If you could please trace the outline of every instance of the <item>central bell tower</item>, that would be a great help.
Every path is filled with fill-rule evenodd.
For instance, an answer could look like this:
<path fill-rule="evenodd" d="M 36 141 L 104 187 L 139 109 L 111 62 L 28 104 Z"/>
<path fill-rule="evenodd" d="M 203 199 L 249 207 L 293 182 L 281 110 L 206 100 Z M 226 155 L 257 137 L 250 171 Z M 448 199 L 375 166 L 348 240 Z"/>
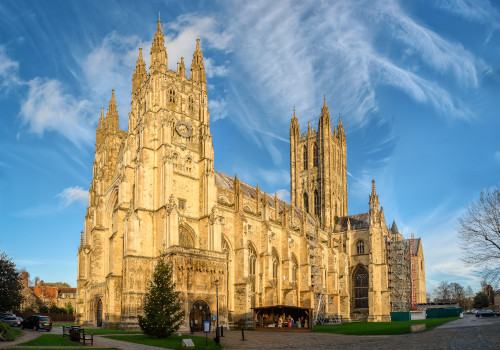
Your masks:
<path fill-rule="evenodd" d="M 322 228 L 334 227 L 336 217 L 347 216 L 347 181 L 346 158 L 346 138 L 340 115 L 338 126 L 332 130 L 329 110 L 325 98 L 319 119 L 317 131 L 308 124 L 307 133 L 301 134 L 300 127 L 294 110 L 290 128 L 290 157 L 291 179 L 291 203 L 300 209 L 307 212 L 318 219 Z"/>

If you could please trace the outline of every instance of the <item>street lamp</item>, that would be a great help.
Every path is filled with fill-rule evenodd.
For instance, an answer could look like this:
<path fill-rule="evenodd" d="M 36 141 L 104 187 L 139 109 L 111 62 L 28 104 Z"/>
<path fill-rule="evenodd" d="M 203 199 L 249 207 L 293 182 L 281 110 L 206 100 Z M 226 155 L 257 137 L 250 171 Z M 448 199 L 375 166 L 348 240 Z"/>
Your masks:
<path fill-rule="evenodd" d="M 216 345 L 220 345 L 220 341 L 219 324 L 219 311 L 218 294 L 219 280 L 217 280 L 215 281 L 216 289 L 216 332 L 215 343 Z"/>

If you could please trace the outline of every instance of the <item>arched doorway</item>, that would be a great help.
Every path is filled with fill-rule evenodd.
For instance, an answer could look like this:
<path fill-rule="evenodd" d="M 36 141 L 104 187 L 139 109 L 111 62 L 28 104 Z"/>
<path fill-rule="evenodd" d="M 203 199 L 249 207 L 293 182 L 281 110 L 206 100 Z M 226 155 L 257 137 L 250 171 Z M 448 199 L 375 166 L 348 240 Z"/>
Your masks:
<path fill-rule="evenodd" d="M 97 318 L 97 327 L 102 327 L 102 316 L 103 306 L 102 301 L 100 298 L 97 305 L 97 315 L 96 320 Z"/>
<path fill-rule="evenodd" d="M 211 321 L 211 314 L 210 309 L 207 303 L 202 300 L 197 300 L 191 308 L 189 317 L 190 323 L 190 327 L 192 327 L 192 331 L 203 331 L 203 321 Z"/>

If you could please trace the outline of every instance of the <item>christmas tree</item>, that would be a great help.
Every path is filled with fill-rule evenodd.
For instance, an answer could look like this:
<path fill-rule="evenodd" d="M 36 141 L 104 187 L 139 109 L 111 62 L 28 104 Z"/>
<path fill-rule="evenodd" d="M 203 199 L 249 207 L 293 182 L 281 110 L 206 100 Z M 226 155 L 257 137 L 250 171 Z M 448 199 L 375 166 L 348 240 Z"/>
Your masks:
<path fill-rule="evenodd" d="M 185 315 L 178 297 L 179 292 L 175 291 L 175 284 L 172 280 L 173 274 L 171 263 L 166 261 L 163 255 L 159 259 L 153 275 L 153 279 L 150 283 L 150 286 L 146 298 L 144 309 L 144 317 L 139 315 L 139 324 L 144 334 L 161 338 L 167 337 L 177 331 Z"/>

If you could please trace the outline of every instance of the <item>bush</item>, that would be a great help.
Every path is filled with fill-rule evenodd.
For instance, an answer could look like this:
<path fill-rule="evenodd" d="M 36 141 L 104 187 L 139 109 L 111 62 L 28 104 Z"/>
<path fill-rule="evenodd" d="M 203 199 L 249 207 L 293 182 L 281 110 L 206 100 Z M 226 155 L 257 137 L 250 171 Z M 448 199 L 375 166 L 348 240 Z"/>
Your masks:
<path fill-rule="evenodd" d="M 3 322 L 0 322 L 0 341 L 11 341 L 15 340 L 15 334 L 11 328 L 10 326 Z"/>
<path fill-rule="evenodd" d="M 46 305 L 42 305 L 39 309 L 39 313 L 45 313 L 43 314 L 49 313 L 49 309 Z"/>

